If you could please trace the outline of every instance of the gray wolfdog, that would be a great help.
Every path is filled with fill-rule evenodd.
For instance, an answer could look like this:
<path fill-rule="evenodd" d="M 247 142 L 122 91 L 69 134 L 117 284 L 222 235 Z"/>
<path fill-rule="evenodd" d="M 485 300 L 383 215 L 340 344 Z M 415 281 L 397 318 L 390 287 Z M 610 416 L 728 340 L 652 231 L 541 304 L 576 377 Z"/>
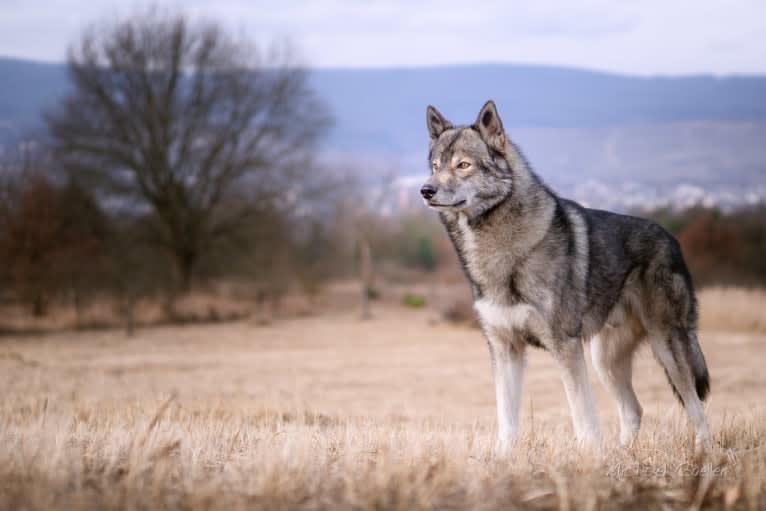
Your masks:
<path fill-rule="evenodd" d="M 493 101 L 485 103 L 474 125 L 453 127 L 432 105 L 427 108 L 427 124 L 430 136 L 429 161 L 433 172 L 420 190 L 426 205 L 438 211 L 472 287 L 474 306 L 489 346 L 495 378 L 499 449 L 508 450 L 518 431 L 520 397 L 527 345 L 548 350 L 558 363 L 578 441 L 600 445 L 599 425 L 584 357 L 584 341 L 589 341 L 593 364 L 600 380 L 617 402 L 621 444 L 629 446 L 638 432 L 643 412 L 632 387 L 632 357 L 638 345 L 647 341 L 695 429 L 695 446 L 699 449 L 710 448 L 710 435 L 702 403 L 709 390 L 708 369 L 696 335 L 697 307 L 692 282 L 677 241 L 665 230 L 649 220 L 582 207 L 553 193 L 532 170 L 518 148 L 508 139 Z"/>

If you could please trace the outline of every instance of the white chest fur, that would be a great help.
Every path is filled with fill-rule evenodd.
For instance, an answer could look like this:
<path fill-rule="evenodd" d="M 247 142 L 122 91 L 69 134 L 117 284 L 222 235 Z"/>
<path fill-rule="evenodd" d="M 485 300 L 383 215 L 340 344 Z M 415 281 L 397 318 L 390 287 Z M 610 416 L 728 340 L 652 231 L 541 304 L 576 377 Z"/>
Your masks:
<path fill-rule="evenodd" d="M 474 307 L 482 322 L 485 327 L 494 330 L 506 332 L 520 331 L 525 329 L 528 319 L 537 312 L 533 307 L 527 304 L 523 304 L 507 305 L 499 304 L 486 297 L 475 302 Z"/>
<path fill-rule="evenodd" d="M 513 262 L 515 258 L 513 247 L 508 245 L 507 238 L 482 235 L 474 230 L 469 224 L 466 215 L 459 215 L 458 224 L 462 240 L 462 251 L 466 268 L 471 279 L 481 290 L 481 298 L 475 301 L 474 307 L 487 334 L 499 340 L 512 341 L 522 332 L 530 331 L 539 338 L 546 337 L 547 331 L 543 317 L 550 312 L 553 303 L 552 296 L 545 287 L 536 284 L 534 274 L 521 272 L 516 280 L 517 292 L 522 290 L 524 298 L 521 302 L 518 295 L 510 296 L 508 285 L 508 277 L 514 270 Z"/>

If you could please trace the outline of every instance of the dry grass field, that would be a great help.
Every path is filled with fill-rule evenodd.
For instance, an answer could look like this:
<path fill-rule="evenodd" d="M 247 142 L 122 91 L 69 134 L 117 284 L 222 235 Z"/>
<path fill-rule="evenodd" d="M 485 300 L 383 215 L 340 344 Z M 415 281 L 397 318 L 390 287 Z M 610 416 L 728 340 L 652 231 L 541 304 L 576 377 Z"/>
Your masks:
<path fill-rule="evenodd" d="M 719 291 L 703 292 L 701 341 L 711 370 L 713 391 L 707 407 L 716 447 L 704 456 L 693 455 L 691 431 L 658 366 L 645 349 L 636 360 L 635 383 L 646 414 L 640 437 L 630 449 L 617 448 L 617 421 L 613 403 L 595 383 L 605 442 L 600 454 L 576 448 L 563 393 L 553 362 L 541 351 L 531 353 L 525 387 L 523 435 L 511 457 L 499 456 L 494 450 L 494 394 L 485 344 L 477 330 L 441 322 L 437 311 L 378 305 L 373 320 L 363 321 L 351 310 L 261 324 L 253 320 L 211 325 L 145 328 L 129 339 L 120 331 L 68 332 L 48 335 L 0 338 L 0 509 L 611 509 L 759 509 L 766 508 L 766 331 L 763 320 L 766 304 L 763 292 Z"/>

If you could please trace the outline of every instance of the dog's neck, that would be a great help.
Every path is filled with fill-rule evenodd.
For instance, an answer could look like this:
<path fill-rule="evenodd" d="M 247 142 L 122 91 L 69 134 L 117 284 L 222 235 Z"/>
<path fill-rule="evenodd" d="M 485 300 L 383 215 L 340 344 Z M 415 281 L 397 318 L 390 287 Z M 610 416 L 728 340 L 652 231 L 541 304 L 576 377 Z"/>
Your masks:
<path fill-rule="evenodd" d="M 510 259 L 522 259 L 541 241 L 548 231 L 556 209 L 556 197 L 533 172 L 521 154 L 514 146 L 510 145 L 510 149 L 505 156 L 511 175 L 510 192 L 482 212 L 463 212 L 455 214 L 442 214 L 442 220 L 461 258 L 483 257 L 489 255 L 479 247 L 501 249 Z M 478 250 L 469 251 L 465 241 L 468 234 Z"/>
<path fill-rule="evenodd" d="M 482 230 L 488 226 L 501 224 L 510 225 L 518 224 L 523 221 L 528 223 L 535 217 L 551 217 L 555 204 L 555 194 L 545 186 L 538 176 L 533 172 L 526 160 L 516 146 L 508 141 L 505 152 L 505 160 L 511 174 L 511 184 L 509 192 L 483 211 L 467 212 L 468 225 L 477 230 Z"/>

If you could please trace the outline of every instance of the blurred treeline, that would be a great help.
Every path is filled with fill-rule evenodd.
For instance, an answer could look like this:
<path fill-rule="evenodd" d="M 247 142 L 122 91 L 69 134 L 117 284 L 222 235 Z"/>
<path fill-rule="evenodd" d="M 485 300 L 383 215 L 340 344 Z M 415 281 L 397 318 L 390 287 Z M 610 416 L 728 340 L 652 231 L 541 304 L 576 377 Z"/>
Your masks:
<path fill-rule="evenodd" d="M 31 315 L 45 315 L 51 304 L 69 304 L 78 312 L 95 301 L 109 299 L 126 315 L 138 301 L 149 297 L 165 302 L 172 320 L 172 301 L 193 289 L 213 289 L 218 282 L 237 282 L 238 298 L 255 302 L 278 302 L 290 291 L 315 299 L 329 279 L 359 278 L 360 242 L 369 242 L 376 272 L 381 279 L 405 281 L 429 276 L 448 276 L 453 283 L 459 266 L 442 226 L 429 211 L 407 211 L 385 216 L 328 193 L 314 199 L 332 202 L 325 216 L 296 215 L 293 208 L 266 208 L 262 214 L 239 225 L 238 236 L 206 247 L 194 268 L 190 289 L 183 289 L 173 255 L 150 238 L 153 212 L 113 210 L 104 207 L 91 191 L 73 179 L 59 179 L 36 169 L 6 174 L 0 186 L 0 287 L 4 301 L 22 304 Z M 658 221 L 678 238 L 697 286 L 715 285 L 766 286 L 766 205 L 726 212 L 698 207 L 682 211 L 667 209 L 638 213 Z M 354 190 L 353 183 L 339 182 L 335 191 Z"/>
<path fill-rule="evenodd" d="M 92 302 L 106 298 L 117 301 L 126 314 L 140 299 L 151 298 L 162 301 L 167 307 L 167 314 L 172 316 L 174 300 L 195 289 L 206 289 L 223 280 L 236 279 L 241 297 L 258 301 L 279 301 L 291 286 L 300 286 L 310 293 L 318 292 L 322 282 L 331 276 L 344 274 L 343 249 L 339 244 L 339 237 L 330 232 L 329 223 L 293 216 L 290 211 L 267 210 L 257 217 L 239 223 L 236 236 L 203 247 L 192 271 L 191 282 L 184 283 L 173 254 L 152 239 L 153 212 L 147 211 L 127 212 L 105 208 L 89 189 L 74 180 L 57 181 L 54 177 L 37 171 L 19 174 L 3 182 L 0 203 L 0 287 L 4 300 L 22 304 L 35 316 L 44 316 L 52 304 L 70 303 L 78 311 Z"/>
<path fill-rule="evenodd" d="M 69 176 L 42 170 L 40 166 L 10 170 L 7 161 L 0 182 L 0 300 L 6 304 L 17 304 L 30 316 L 45 317 L 53 308 L 71 307 L 78 317 L 93 303 L 110 302 L 121 319 L 131 321 L 137 304 L 143 300 L 164 304 L 166 320 L 184 320 L 174 309 L 174 303 L 188 293 L 218 290 L 225 283 L 237 299 L 272 308 L 290 292 L 315 300 L 330 279 L 360 279 L 360 246 L 369 244 L 378 278 L 405 281 L 440 267 L 451 273 L 458 269 L 450 245 L 437 220 L 427 212 L 385 216 L 334 194 L 356 189 L 352 182 L 337 181 L 334 190 L 305 200 L 301 206 L 322 214 L 297 214 L 293 200 L 288 207 L 266 206 L 260 214 L 239 223 L 235 235 L 202 247 L 188 283 L 180 273 L 176 257 L 169 248 L 153 239 L 152 225 L 156 223 L 154 211 L 111 208 L 99 201 L 94 191 Z"/>

